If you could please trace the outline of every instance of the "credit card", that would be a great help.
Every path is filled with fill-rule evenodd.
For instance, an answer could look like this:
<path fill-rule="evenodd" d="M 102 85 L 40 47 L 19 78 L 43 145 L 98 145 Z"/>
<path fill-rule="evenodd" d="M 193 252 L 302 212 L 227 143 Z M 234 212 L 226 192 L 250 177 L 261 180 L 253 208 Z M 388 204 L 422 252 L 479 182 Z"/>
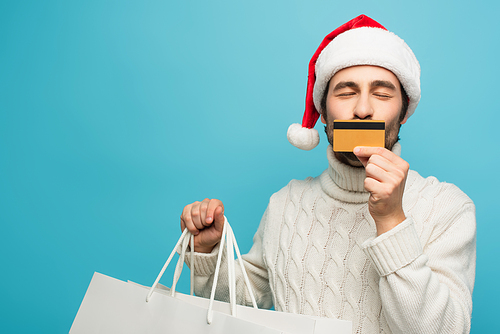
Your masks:
<path fill-rule="evenodd" d="M 336 152 L 352 152 L 356 146 L 385 147 L 385 121 L 369 120 L 340 120 L 338 121 L 334 121 L 333 138 L 333 150 Z"/>

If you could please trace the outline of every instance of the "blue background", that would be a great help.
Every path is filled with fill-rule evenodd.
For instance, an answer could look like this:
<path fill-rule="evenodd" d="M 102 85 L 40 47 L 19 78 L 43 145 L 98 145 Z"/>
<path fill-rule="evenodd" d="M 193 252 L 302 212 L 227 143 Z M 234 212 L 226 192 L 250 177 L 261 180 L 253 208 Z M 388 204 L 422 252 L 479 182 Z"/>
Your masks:
<path fill-rule="evenodd" d="M 407 41 L 422 66 L 422 100 L 416 112 L 401 129 L 403 156 L 422 176 L 434 175 L 442 181 L 455 183 L 473 199 L 477 208 L 477 273 L 474 294 L 473 333 L 488 333 L 497 327 L 498 301 L 500 297 L 497 205 L 499 153 L 498 61 L 499 45 L 497 16 L 500 11 L 499 2 L 373 1 L 338 2 L 334 1 L 87 1 L 1 1 L 0 6 L 0 220 L 1 226 L 0 333 L 68 333 L 94 271 L 151 285 L 179 235 L 179 216 L 185 204 L 207 197 L 222 199 L 243 251 L 247 252 L 270 195 L 293 179 L 319 175 L 326 167 L 326 140 L 323 134 L 319 149 L 304 153 L 287 143 L 286 131 L 290 123 L 302 121 L 308 61 L 324 36 L 339 25 L 364 12 Z M 189 288 L 187 274 L 180 290 Z M 169 270 L 162 282 L 170 286 Z"/>

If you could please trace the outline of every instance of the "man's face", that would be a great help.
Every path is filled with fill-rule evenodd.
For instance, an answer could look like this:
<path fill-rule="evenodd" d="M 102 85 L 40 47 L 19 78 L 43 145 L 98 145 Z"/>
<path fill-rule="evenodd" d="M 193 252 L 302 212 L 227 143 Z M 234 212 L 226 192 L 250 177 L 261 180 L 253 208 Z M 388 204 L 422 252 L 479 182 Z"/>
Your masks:
<path fill-rule="evenodd" d="M 351 120 L 355 119 L 372 120 L 383 120 L 386 124 L 386 148 L 390 150 L 397 141 L 400 125 L 406 123 L 406 118 L 399 122 L 402 106 L 402 98 L 399 80 L 392 72 L 382 67 L 364 65 L 346 68 L 336 73 L 330 81 L 327 93 L 326 108 L 326 119 L 321 115 L 321 120 L 326 126 L 326 130 L 329 142 L 333 145 L 333 120 Z M 342 153 L 336 152 L 336 157 L 342 162 L 355 166 L 363 166 L 353 153 Z"/>

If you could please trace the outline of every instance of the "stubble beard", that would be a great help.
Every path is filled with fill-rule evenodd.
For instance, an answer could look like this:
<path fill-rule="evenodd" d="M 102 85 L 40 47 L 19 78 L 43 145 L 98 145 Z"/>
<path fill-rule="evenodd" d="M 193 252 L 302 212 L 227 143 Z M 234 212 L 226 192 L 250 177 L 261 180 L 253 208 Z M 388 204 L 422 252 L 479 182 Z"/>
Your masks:
<path fill-rule="evenodd" d="M 395 144 L 399 139 L 399 133 L 401 125 L 397 117 L 394 121 L 387 125 L 385 131 L 385 148 L 391 151 Z M 343 163 L 350 165 L 354 167 L 364 167 L 353 152 L 334 152 L 337 159 Z M 325 130 L 329 143 L 333 146 L 333 133 L 334 123 L 333 121 L 329 122 L 327 118 Z"/>

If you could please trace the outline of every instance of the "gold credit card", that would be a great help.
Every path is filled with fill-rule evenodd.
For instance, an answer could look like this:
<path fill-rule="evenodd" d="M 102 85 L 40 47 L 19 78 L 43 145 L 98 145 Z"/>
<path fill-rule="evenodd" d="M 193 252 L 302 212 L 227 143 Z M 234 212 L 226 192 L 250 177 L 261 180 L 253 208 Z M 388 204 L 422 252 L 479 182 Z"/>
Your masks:
<path fill-rule="evenodd" d="M 333 138 L 333 150 L 336 152 L 353 152 L 353 150 L 356 146 L 385 147 L 385 121 L 367 120 L 338 120 L 334 121 Z"/>

